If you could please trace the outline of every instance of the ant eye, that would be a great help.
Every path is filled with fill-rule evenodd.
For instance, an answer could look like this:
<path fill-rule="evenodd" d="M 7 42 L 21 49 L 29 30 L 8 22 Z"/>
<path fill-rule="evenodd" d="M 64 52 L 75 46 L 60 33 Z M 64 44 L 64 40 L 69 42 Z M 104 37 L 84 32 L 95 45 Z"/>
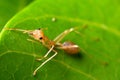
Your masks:
<path fill-rule="evenodd" d="M 39 31 L 41 28 L 38 28 Z"/>
<path fill-rule="evenodd" d="M 42 40 L 44 38 L 41 37 L 38 39 Z"/>

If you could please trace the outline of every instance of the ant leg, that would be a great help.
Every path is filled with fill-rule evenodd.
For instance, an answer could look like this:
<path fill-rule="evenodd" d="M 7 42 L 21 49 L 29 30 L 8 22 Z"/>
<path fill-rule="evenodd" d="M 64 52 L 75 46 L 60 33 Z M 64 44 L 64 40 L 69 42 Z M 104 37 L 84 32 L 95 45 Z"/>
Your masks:
<path fill-rule="evenodd" d="M 30 39 L 26 39 L 29 41 L 35 43 L 37 43 L 37 41 Z M 46 57 L 42 57 L 42 58 L 35 59 L 38 61 L 40 61 L 44 58 Z M 47 52 L 47 56 L 49 54 L 50 50 Z"/>
<path fill-rule="evenodd" d="M 48 52 L 44 55 L 44 58 L 48 56 L 49 53 L 53 50 L 54 46 L 52 46 Z"/>
<path fill-rule="evenodd" d="M 75 28 L 71 28 L 67 30 L 66 30 L 60 34 L 53 40 L 55 43 L 59 43 L 63 38 L 71 32 L 75 31 L 75 33 L 78 28 L 79 30 L 79 27 L 73 27 Z M 85 24 L 84 26 L 86 26 Z"/>
<path fill-rule="evenodd" d="M 27 39 L 28 41 L 39 44 L 36 40 L 31 39 Z"/>
<path fill-rule="evenodd" d="M 57 53 L 54 49 L 53 51 L 56 53 L 53 55 L 45 61 L 39 66 L 34 70 L 33 75 L 34 76 L 35 76 L 38 70 L 49 61 L 58 54 Z"/>
<path fill-rule="evenodd" d="M 54 40 L 55 43 L 59 43 L 66 35 L 75 30 L 75 28 L 71 28 L 67 30 L 66 30 L 57 36 Z"/>
<path fill-rule="evenodd" d="M 53 50 L 54 46 L 54 44 L 49 50 L 44 56 L 45 57 L 39 58 L 41 59 L 36 59 L 37 61 L 41 61 L 42 59 L 47 57 L 49 53 Z"/>
<path fill-rule="evenodd" d="M 71 32 L 75 31 L 77 34 L 78 32 L 76 30 L 80 28 L 78 27 L 73 27 L 75 28 L 71 28 L 67 30 L 66 30 L 57 36 L 54 40 L 55 43 L 59 43 L 65 36 Z M 81 27 L 86 28 L 87 25 L 86 24 Z M 80 34 L 80 31 L 79 33 Z"/>

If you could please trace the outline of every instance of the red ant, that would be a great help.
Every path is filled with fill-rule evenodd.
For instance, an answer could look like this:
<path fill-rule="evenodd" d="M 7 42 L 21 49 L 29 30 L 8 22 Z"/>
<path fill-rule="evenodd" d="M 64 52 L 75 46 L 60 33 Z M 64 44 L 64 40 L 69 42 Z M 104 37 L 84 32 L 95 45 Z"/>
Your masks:
<path fill-rule="evenodd" d="M 75 31 L 78 27 L 74 28 L 71 28 L 66 30 L 60 34 L 53 40 L 48 39 L 44 34 L 43 29 L 39 29 L 41 28 L 34 30 L 29 30 L 15 29 L 7 29 L 10 30 L 15 30 L 20 31 L 24 33 L 28 33 L 28 35 L 32 37 L 34 39 L 42 43 L 43 45 L 49 49 L 49 50 L 44 56 L 42 59 L 36 59 L 40 61 L 41 60 L 44 58 L 46 58 L 51 51 L 55 52 L 54 55 L 53 55 L 45 61 L 34 70 L 33 75 L 35 76 L 37 71 L 50 60 L 57 55 L 57 51 L 53 48 L 56 48 L 61 49 L 70 54 L 77 54 L 80 50 L 79 46 L 73 43 L 74 42 L 67 41 L 63 43 L 60 43 L 60 42 L 65 36 L 71 32 Z M 28 39 L 30 40 L 28 41 L 34 41 L 32 40 Z"/>

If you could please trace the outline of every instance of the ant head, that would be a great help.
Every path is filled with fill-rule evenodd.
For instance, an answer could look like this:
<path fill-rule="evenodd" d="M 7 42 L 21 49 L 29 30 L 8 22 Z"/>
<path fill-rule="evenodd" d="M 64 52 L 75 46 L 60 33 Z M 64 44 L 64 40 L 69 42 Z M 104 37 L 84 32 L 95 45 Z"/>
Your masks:
<path fill-rule="evenodd" d="M 34 30 L 29 32 L 29 35 L 35 39 L 38 40 L 42 41 L 44 37 L 44 33 L 43 33 L 42 29 L 39 28 L 39 29 Z"/>

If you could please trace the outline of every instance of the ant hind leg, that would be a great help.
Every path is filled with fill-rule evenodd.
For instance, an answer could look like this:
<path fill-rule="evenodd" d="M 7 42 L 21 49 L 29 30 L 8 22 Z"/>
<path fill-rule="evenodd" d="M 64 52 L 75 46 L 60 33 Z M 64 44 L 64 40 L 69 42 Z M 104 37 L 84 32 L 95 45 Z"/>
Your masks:
<path fill-rule="evenodd" d="M 55 43 L 59 43 L 66 35 L 75 30 L 73 29 L 75 28 L 71 28 L 67 30 L 66 30 L 57 36 L 54 40 Z"/>
<path fill-rule="evenodd" d="M 53 41 L 56 43 L 59 43 L 65 36 L 74 31 L 75 32 L 80 34 L 81 33 L 76 30 L 80 28 L 81 27 L 74 27 L 69 29 L 68 29 L 63 32 L 56 37 Z M 88 25 L 83 25 L 83 29 L 84 28 Z"/>

